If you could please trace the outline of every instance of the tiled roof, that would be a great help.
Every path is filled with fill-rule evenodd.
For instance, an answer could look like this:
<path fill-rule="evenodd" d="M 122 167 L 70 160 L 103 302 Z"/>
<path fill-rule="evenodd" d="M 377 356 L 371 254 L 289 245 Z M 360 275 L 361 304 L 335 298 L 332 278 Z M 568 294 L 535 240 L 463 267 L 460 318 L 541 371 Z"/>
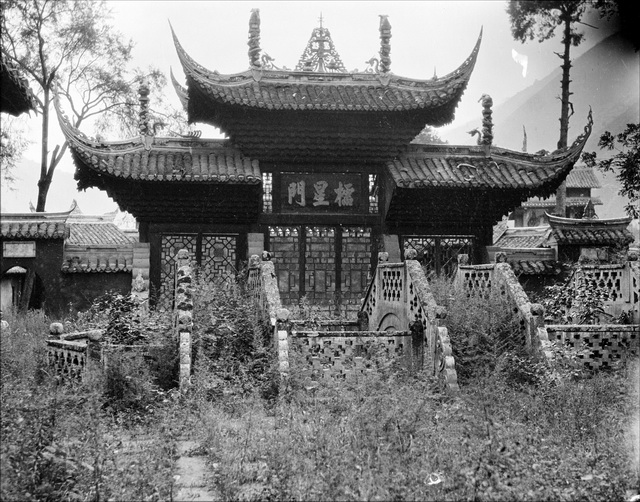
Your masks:
<path fill-rule="evenodd" d="M 569 174 L 566 180 L 566 184 L 567 188 L 601 188 L 601 185 L 596 176 L 592 168 L 575 167 Z"/>
<path fill-rule="evenodd" d="M 547 241 L 551 231 L 550 226 L 542 226 L 538 227 L 526 227 L 508 228 L 496 242 L 494 242 L 494 246 L 505 248 L 533 248 L 546 247 Z"/>
<path fill-rule="evenodd" d="M 366 111 L 400 111 L 438 108 L 459 100 L 467 84 L 476 61 L 481 39 L 481 35 L 468 59 L 455 71 L 445 76 L 426 80 L 409 79 L 390 74 L 368 73 L 321 73 L 283 70 L 253 69 L 234 75 L 224 75 L 208 70 L 197 63 L 186 53 L 173 32 L 175 46 L 188 81 L 189 93 L 192 100 L 194 91 L 214 102 L 246 108 L 276 110 Z M 449 122 L 453 116 L 453 109 L 450 116 L 444 123 Z"/>
<path fill-rule="evenodd" d="M 3 53 L 0 56 L 0 111 L 16 116 L 35 108 L 35 99 L 26 79 L 23 78 L 19 71 L 8 62 Z"/>
<path fill-rule="evenodd" d="M 474 146 L 422 145 L 413 144 L 408 147 L 405 154 L 387 163 L 388 171 L 399 188 L 423 188 L 440 187 L 453 188 L 472 187 L 496 189 L 525 189 L 531 192 L 564 177 L 577 160 L 591 132 L 593 122 L 590 111 L 584 133 L 578 137 L 570 147 L 542 156 L 517 152 L 494 147 Z"/>
<path fill-rule="evenodd" d="M 634 239 L 632 234 L 627 228 L 632 218 L 622 218 L 601 220 L 595 219 L 580 219 L 564 218 L 547 214 L 552 231 L 552 235 L 560 245 L 587 245 L 624 246 L 630 244 Z"/>
<path fill-rule="evenodd" d="M 236 184 L 261 184 L 261 177 L 258 162 L 243 155 L 236 149 L 232 148 L 227 140 L 203 140 L 195 138 L 176 138 L 138 137 L 127 141 L 111 142 L 100 142 L 92 140 L 71 125 L 61 110 L 57 98 L 55 102 L 61 127 L 69 144 L 77 164 L 85 166 L 99 175 L 108 175 L 118 178 L 151 181 L 173 181 Z"/>
<path fill-rule="evenodd" d="M 63 239 L 67 237 L 69 233 L 69 229 L 65 222 L 69 212 L 63 213 L 9 213 L 0 215 L 0 237 L 7 239 Z"/>
<path fill-rule="evenodd" d="M 546 261 L 524 260 L 520 260 L 516 261 L 509 261 L 509 263 L 513 269 L 515 274 L 520 275 L 520 274 L 527 275 L 558 275 L 562 270 L 561 265 L 556 261 Z"/>
<path fill-rule="evenodd" d="M 87 246 L 98 245 L 123 246 L 130 246 L 132 241 L 128 236 L 112 223 L 77 223 L 69 222 L 70 231 L 70 235 L 66 242 L 68 245 L 83 245 Z"/>
<path fill-rule="evenodd" d="M 525 208 L 550 208 L 555 207 L 556 201 L 555 195 L 545 199 L 533 198 L 528 200 L 521 205 Z M 601 205 L 603 204 L 600 197 L 566 197 L 566 207 L 584 207 L 590 200 L 595 205 Z"/>
<path fill-rule="evenodd" d="M 132 247 L 129 251 L 121 249 L 93 249 L 89 248 L 84 250 L 69 250 L 65 249 L 65 253 L 62 268 L 62 272 L 67 273 L 96 273 L 131 272 L 133 267 L 133 254 Z"/>

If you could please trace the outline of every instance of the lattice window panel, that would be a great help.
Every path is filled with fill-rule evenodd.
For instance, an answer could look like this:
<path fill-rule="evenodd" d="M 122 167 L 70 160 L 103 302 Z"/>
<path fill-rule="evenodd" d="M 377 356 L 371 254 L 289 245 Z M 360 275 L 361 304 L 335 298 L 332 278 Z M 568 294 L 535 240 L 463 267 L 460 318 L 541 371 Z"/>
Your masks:
<path fill-rule="evenodd" d="M 369 196 L 369 212 L 373 214 L 377 214 L 379 210 L 378 201 L 378 195 L 377 176 L 374 174 L 368 174 Z"/>
<path fill-rule="evenodd" d="M 382 296 L 385 301 L 394 302 L 398 302 L 402 300 L 403 282 L 403 269 L 397 268 L 391 268 L 387 269 L 383 269 L 381 273 L 382 275 Z"/>
<path fill-rule="evenodd" d="M 449 276 L 454 275 L 457 269 L 457 258 L 459 254 L 471 254 L 474 240 L 473 236 L 405 236 L 403 240 L 404 250 L 412 249 L 417 252 L 417 259 L 427 270 L 435 272 L 439 274 L 443 273 Z"/>
<path fill-rule="evenodd" d="M 270 243 L 270 249 L 273 255 L 273 260 L 277 276 L 280 294 L 283 305 L 293 305 L 298 304 L 300 297 L 300 286 L 299 282 L 300 274 L 300 250 L 299 227 L 292 227 L 279 226 L 275 227 L 269 227 Z"/>
<path fill-rule="evenodd" d="M 619 268 L 605 268 L 583 269 L 584 276 L 588 281 L 595 280 L 598 288 L 604 295 L 605 301 L 615 301 L 622 298 L 622 294 L 621 285 L 623 277 L 623 265 Z"/>
<path fill-rule="evenodd" d="M 213 281 L 218 282 L 224 282 L 230 280 L 234 280 L 237 273 L 237 237 L 234 235 L 224 235 L 204 234 L 202 237 L 200 272 L 203 280 L 209 282 Z"/>
<path fill-rule="evenodd" d="M 263 213 L 272 213 L 273 209 L 273 177 L 272 173 L 266 173 L 262 173 L 263 203 Z"/>
<path fill-rule="evenodd" d="M 455 274 L 457 267 L 457 259 L 459 254 L 466 254 L 470 256 L 473 248 L 473 237 L 459 237 L 446 237 L 440 238 L 440 251 L 441 257 L 440 264 L 441 270 L 439 271 L 449 276 Z"/>
<path fill-rule="evenodd" d="M 171 235 L 163 234 L 161 237 L 161 256 L 160 279 L 160 303 L 171 305 L 173 301 L 175 272 L 176 268 L 175 256 L 180 249 L 187 249 L 193 258 L 196 256 L 197 234 L 175 234 Z"/>
<path fill-rule="evenodd" d="M 435 270 L 436 268 L 435 250 L 436 242 L 436 237 L 431 237 L 407 236 L 404 239 L 404 248 L 405 252 L 409 249 L 414 249 L 417 253 L 417 260 L 428 270 Z"/>
<path fill-rule="evenodd" d="M 348 317 L 354 317 L 359 309 L 361 301 L 369 285 L 371 270 L 372 236 L 371 229 L 367 227 L 343 227 L 341 231 L 342 244 L 341 267 L 341 312 Z"/>
<path fill-rule="evenodd" d="M 317 307 L 326 306 L 328 311 L 332 311 L 336 304 L 336 232 L 334 227 L 306 227 L 305 231 L 306 237 L 304 278 L 305 282 L 305 293 L 308 301 Z"/>

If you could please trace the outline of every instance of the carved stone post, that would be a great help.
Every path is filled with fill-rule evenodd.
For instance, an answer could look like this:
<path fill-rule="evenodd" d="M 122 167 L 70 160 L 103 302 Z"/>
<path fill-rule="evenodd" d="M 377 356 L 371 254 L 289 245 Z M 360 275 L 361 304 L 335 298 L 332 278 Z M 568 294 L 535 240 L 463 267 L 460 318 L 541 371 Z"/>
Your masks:
<path fill-rule="evenodd" d="M 151 135 L 151 131 L 149 125 L 149 98 L 150 90 L 146 81 L 143 79 L 138 90 L 140 107 L 139 112 L 139 122 L 138 127 L 139 131 L 142 136 L 147 136 Z"/>
<path fill-rule="evenodd" d="M 250 61 L 250 66 L 254 68 L 258 68 L 261 66 L 259 58 L 260 56 L 260 22 L 259 9 L 252 9 L 249 25 L 249 39 L 248 44 L 249 48 L 248 53 Z"/>
<path fill-rule="evenodd" d="M 425 338 L 424 333 L 424 327 L 421 321 L 417 320 L 409 323 L 409 328 L 412 338 L 412 344 L 411 365 L 410 370 L 413 372 L 419 371 L 423 368 L 424 358 L 424 342 Z"/>
<path fill-rule="evenodd" d="M 391 31 L 391 27 L 387 15 L 380 15 L 380 25 L 379 27 L 381 44 L 380 51 L 380 72 L 385 73 L 389 72 L 391 63 L 390 54 L 391 49 L 390 45 Z"/>
<path fill-rule="evenodd" d="M 191 339 L 193 324 L 192 312 L 193 310 L 193 302 L 191 286 L 192 282 L 192 273 L 191 262 L 189 252 L 185 249 L 181 249 L 176 256 L 177 267 L 176 276 L 175 307 L 177 319 L 177 326 L 179 349 L 179 375 L 180 389 L 185 392 L 190 384 L 192 340 Z"/>
<path fill-rule="evenodd" d="M 480 100 L 481 100 L 483 108 L 482 115 L 483 113 L 482 128 L 482 135 L 481 144 L 487 146 L 492 146 L 493 135 L 492 128 L 493 130 L 492 117 L 492 110 L 493 102 L 491 97 L 487 94 L 483 94 Z"/>

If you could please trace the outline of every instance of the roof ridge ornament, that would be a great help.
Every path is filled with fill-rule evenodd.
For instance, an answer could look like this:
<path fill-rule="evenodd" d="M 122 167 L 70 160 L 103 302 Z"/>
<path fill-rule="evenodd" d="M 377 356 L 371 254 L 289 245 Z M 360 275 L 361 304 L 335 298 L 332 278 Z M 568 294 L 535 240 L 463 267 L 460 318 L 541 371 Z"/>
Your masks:
<path fill-rule="evenodd" d="M 348 73 L 335 47 L 328 29 L 322 26 L 322 17 L 320 21 L 321 26 L 314 29 L 307 45 L 294 70 L 295 71 L 311 71 L 321 73 Z"/>
<path fill-rule="evenodd" d="M 260 44 L 260 22 L 259 9 L 252 9 L 249 24 L 249 37 L 248 44 L 249 48 L 248 52 L 251 68 L 261 68 L 260 55 L 261 51 Z"/>
<path fill-rule="evenodd" d="M 390 54 L 391 49 L 390 45 L 391 31 L 391 26 L 388 19 L 388 15 L 379 15 L 380 19 L 380 25 L 379 27 L 381 44 L 380 51 L 380 72 L 385 73 L 389 72 L 391 63 Z"/>

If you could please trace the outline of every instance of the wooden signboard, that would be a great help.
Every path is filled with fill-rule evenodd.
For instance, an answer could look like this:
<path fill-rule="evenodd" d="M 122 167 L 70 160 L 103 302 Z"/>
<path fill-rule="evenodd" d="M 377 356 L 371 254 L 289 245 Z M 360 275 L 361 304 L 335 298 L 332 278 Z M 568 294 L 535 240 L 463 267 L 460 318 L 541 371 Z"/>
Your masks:
<path fill-rule="evenodd" d="M 368 195 L 365 184 L 363 187 L 363 175 L 356 173 L 281 173 L 279 196 L 279 206 L 282 213 L 359 213 L 366 212 L 368 208 Z"/>
<path fill-rule="evenodd" d="M 18 242 L 3 242 L 3 258 L 32 258 L 36 256 L 36 248 L 35 241 L 22 241 Z"/>

